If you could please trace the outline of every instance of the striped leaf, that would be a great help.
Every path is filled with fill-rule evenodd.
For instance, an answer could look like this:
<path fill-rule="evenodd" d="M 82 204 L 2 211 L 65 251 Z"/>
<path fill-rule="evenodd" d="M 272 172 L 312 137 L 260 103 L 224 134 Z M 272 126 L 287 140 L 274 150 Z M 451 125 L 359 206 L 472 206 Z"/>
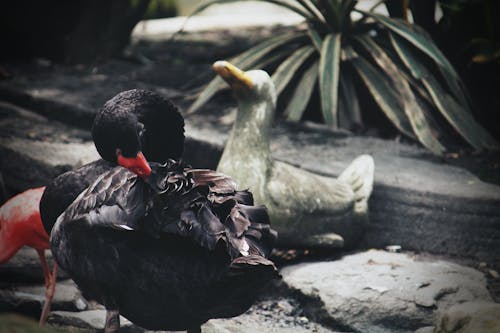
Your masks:
<path fill-rule="evenodd" d="M 398 94 L 403 104 L 403 111 L 410 123 L 412 129 L 422 144 L 432 151 L 439 154 L 446 150 L 435 137 L 423 112 L 418 105 L 415 97 L 407 81 L 402 78 L 400 71 L 381 47 L 376 44 L 371 38 L 364 36 L 356 39 L 370 55 L 374 61 L 391 79 L 393 83 L 393 88 Z M 402 112 L 397 109 L 393 112 Z M 413 137 L 413 135 L 410 131 L 410 136 Z"/>
<path fill-rule="evenodd" d="M 347 20 L 350 16 L 351 11 L 352 12 L 355 7 L 357 3 L 357 0 L 343 0 L 340 9 L 342 16 L 346 18 Z"/>
<path fill-rule="evenodd" d="M 354 84 L 351 73 L 347 74 L 345 70 L 341 70 L 340 80 L 340 89 L 339 93 L 342 97 L 344 101 L 344 105 L 350 124 L 351 129 L 353 125 L 361 127 L 363 124 L 360 105 L 359 102 Z"/>
<path fill-rule="evenodd" d="M 466 87 L 462 80 L 453 78 L 452 76 L 447 73 L 445 69 L 440 66 L 437 66 L 439 71 L 440 71 L 441 75 L 445 80 L 451 92 L 456 99 L 459 100 L 462 105 L 470 111 L 472 107 L 473 103 L 471 98 Z"/>
<path fill-rule="evenodd" d="M 274 4 L 288 9 L 292 11 L 309 20 L 317 20 L 317 18 L 313 16 L 301 6 L 297 6 L 294 2 L 283 0 L 259 0 L 261 1 Z M 190 17 L 195 15 L 201 12 L 207 8 L 215 4 L 224 4 L 236 2 L 240 2 L 243 0 L 210 0 L 203 2 L 194 9 L 194 11 L 188 16 Z"/>
<path fill-rule="evenodd" d="M 439 70 L 443 72 L 443 76 L 454 96 L 464 105 L 471 105 L 471 101 L 466 91 L 462 87 L 463 85 L 458 74 L 427 33 L 417 25 L 410 25 L 403 21 L 391 18 L 371 12 L 357 11 L 365 15 L 372 18 L 383 25 L 391 31 L 415 46 L 434 60 L 438 64 Z"/>
<path fill-rule="evenodd" d="M 434 104 L 439 111 L 443 116 L 451 125 L 470 145 L 476 149 L 487 148 L 489 149 L 498 147 L 498 142 L 477 123 L 470 112 L 463 104 L 459 103 L 443 89 L 442 85 L 436 80 L 432 74 L 415 56 L 405 44 L 396 36 L 392 36 L 391 41 L 395 49 L 402 60 L 406 64 L 408 68 L 412 68 L 412 73 L 424 86 L 431 97 Z"/>
<path fill-rule="evenodd" d="M 468 93 L 465 85 L 458 74 L 450 63 L 451 73 L 448 67 L 437 66 L 442 76 L 445 80 L 448 87 L 455 98 L 468 107 L 472 107 L 472 100 Z M 426 37 L 433 43 L 431 38 L 424 29 L 417 25 L 412 25 L 413 30 L 417 33 L 419 33 Z M 437 45 L 434 44 L 438 51 Z"/>
<path fill-rule="evenodd" d="M 273 52 L 273 54 L 269 56 L 262 58 L 258 61 L 249 66 L 246 67 L 245 70 L 260 69 L 262 69 L 281 60 L 282 61 L 289 55 L 290 51 L 286 49 L 284 50 L 280 50 Z"/>
<path fill-rule="evenodd" d="M 322 22 L 325 22 L 325 19 L 323 15 L 320 11 L 316 6 L 313 1 L 309 0 L 297 0 L 297 2 L 298 2 L 311 13 L 311 15 L 317 18 Z"/>
<path fill-rule="evenodd" d="M 286 34 L 274 37 L 262 42 L 237 56 L 229 60 L 233 63 L 244 70 L 251 66 L 264 57 L 285 44 L 295 41 L 306 36 L 304 32 L 300 34 Z M 218 92 L 227 86 L 221 78 L 217 76 L 206 86 L 195 101 L 186 112 L 188 114 L 195 112 Z"/>
<path fill-rule="evenodd" d="M 324 119 L 327 124 L 335 128 L 338 127 L 337 107 L 339 76 L 340 51 L 341 45 L 341 34 L 328 34 L 323 41 L 320 55 L 319 68 L 319 80 L 321 104 L 321 108 Z"/>
<path fill-rule="evenodd" d="M 412 129 L 405 114 L 397 111 L 403 109 L 403 104 L 400 98 L 396 93 L 394 87 L 389 83 L 387 78 L 376 70 L 368 61 L 361 57 L 357 57 L 352 60 L 351 63 L 377 104 L 390 121 L 402 132 L 405 133 Z"/>
<path fill-rule="evenodd" d="M 308 69 L 304 71 L 294 91 L 285 111 L 285 115 L 289 121 L 298 121 L 301 119 L 310 99 L 316 83 L 318 76 L 318 71 L 319 61 L 315 61 Z"/>
<path fill-rule="evenodd" d="M 307 33 L 316 49 L 319 53 L 321 51 L 322 43 L 323 41 L 320 35 L 317 31 L 317 30 L 312 27 L 308 27 Z"/>
<path fill-rule="evenodd" d="M 410 70 L 408 71 L 400 69 L 401 77 L 409 83 L 414 92 L 418 93 L 418 96 L 422 98 L 426 103 L 433 105 L 432 99 L 431 98 L 422 83 L 414 77 Z M 400 57 L 394 49 L 389 50 L 385 50 L 390 57 L 393 62 L 399 66 L 405 66 L 406 69 L 406 64 L 402 63 Z"/>
<path fill-rule="evenodd" d="M 476 121 L 470 112 L 469 112 L 451 96 L 443 90 L 442 86 L 430 73 L 421 80 L 429 93 L 436 107 L 457 132 L 473 147 L 478 150 L 483 148 L 490 149 L 498 148 L 499 146 L 498 142 L 480 125 Z"/>
<path fill-rule="evenodd" d="M 190 114 L 196 111 L 209 100 L 218 92 L 224 88 L 225 86 L 223 79 L 217 76 L 204 88 L 195 101 L 189 108 L 186 112 L 186 114 Z"/>
<path fill-rule="evenodd" d="M 237 56 L 229 60 L 239 67 L 244 69 L 270 53 L 273 51 L 286 44 L 294 42 L 306 37 L 306 33 L 287 33 L 266 40 L 260 43 L 246 51 Z"/>
<path fill-rule="evenodd" d="M 339 23 L 340 23 L 339 12 L 339 8 L 335 1 L 329 0 L 317 0 L 318 6 L 319 8 L 324 9 L 321 11 L 328 25 L 334 29 L 336 31 L 338 31 Z"/>
<path fill-rule="evenodd" d="M 443 67 L 450 74 L 455 78 L 458 78 L 458 75 L 450 63 L 437 47 L 430 37 L 420 31 L 416 31 L 415 27 L 400 20 L 394 19 L 378 14 L 371 12 L 367 12 L 359 10 L 355 10 L 355 11 L 372 18 L 403 38 L 415 46 L 430 57 L 437 63 Z"/>
<path fill-rule="evenodd" d="M 295 51 L 292 55 L 282 62 L 272 75 L 272 78 L 276 88 L 276 93 L 279 95 L 284 89 L 301 66 L 314 51 L 314 47 L 310 45 L 307 45 L 302 47 Z"/>

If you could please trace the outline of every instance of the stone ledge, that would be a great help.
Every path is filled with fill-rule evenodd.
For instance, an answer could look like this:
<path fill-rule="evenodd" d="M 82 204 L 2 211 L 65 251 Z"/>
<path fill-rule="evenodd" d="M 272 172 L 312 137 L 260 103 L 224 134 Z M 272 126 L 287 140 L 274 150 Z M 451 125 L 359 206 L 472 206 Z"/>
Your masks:
<path fill-rule="evenodd" d="M 500 257 L 500 186 L 484 183 L 465 169 L 447 164 L 420 147 L 376 138 L 355 136 L 333 131 L 318 125 L 302 125 L 280 124 L 273 130 L 272 151 L 275 158 L 320 174 L 336 176 L 358 155 L 364 153 L 372 154 L 375 160 L 375 187 L 370 203 L 371 222 L 366 234 L 364 245 L 370 247 L 380 247 L 390 244 L 400 244 L 404 249 L 419 250 L 490 259 Z M 147 73 L 151 73 L 151 69 L 130 67 L 136 71 L 130 74 L 137 81 L 133 82 L 126 76 L 116 77 L 84 71 L 75 73 L 68 69 L 45 73 L 29 80 L 23 78 L 0 82 L 0 98 L 40 113 L 52 120 L 57 120 L 87 128 L 99 106 L 120 90 L 135 87 L 150 89 L 169 97 L 179 98 L 180 93 L 176 90 L 145 82 Z M 215 167 L 229 130 L 230 115 L 210 112 L 206 110 L 224 109 L 225 105 L 210 102 L 203 112 L 186 117 L 186 160 L 197 167 Z M 17 190 L 46 182 L 66 166 L 58 164 L 43 163 L 33 155 L 29 156 L 8 144 L 9 140 L 2 138 L 0 149 L 2 156 L 1 170 L 7 183 L 12 179 L 19 178 Z M 19 171 L 31 157 L 37 164 L 35 172 L 18 175 Z M 180 100 L 180 104 L 187 105 L 186 101 Z M 68 163 L 72 165 L 78 164 L 73 161 Z"/>

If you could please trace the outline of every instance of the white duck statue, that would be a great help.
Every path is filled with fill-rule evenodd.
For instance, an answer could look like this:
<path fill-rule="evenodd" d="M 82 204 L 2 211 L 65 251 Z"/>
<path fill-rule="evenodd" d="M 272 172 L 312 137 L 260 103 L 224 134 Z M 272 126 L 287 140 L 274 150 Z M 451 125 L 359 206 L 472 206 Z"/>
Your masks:
<path fill-rule="evenodd" d="M 374 163 L 370 155 L 360 155 L 336 178 L 322 176 L 280 161 L 273 160 L 270 149 L 270 132 L 276 108 L 277 97 L 274 84 L 267 72 L 260 70 L 243 71 L 225 61 L 216 61 L 213 66 L 214 71 L 228 83 L 239 106 L 231 132 L 218 165 L 217 171 L 227 174 L 238 180 L 240 187 L 252 189 L 256 203 L 266 205 L 274 227 L 279 233 L 279 244 L 285 246 L 327 248 L 344 246 L 348 248 L 353 246 L 361 239 L 368 220 L 368 200 L 373 189 Z"/>

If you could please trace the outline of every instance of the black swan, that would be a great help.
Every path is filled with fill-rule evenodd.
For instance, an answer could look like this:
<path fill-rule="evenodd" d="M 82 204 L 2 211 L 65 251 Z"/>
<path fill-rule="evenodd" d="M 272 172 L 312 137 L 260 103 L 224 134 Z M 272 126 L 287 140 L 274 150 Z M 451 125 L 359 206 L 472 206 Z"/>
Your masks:
<path fill-rule="evenodd" d="M 120 152 L 115 150 L 114 154 L 101 155 L 105 160 L 101 159 L 83 166 L 76 170 L 67 172 L 57 177 L 46 187 L 33 188 L 19 194 L 9 200 L 0 207 L 0 263 L 6 262 L 22 247 L 26 245 L 35 249 L 39 256 L 44 274 L 46 289 L 45 301 L 40 318 L 40 325 L 43 325 L 50 310 L 51 301 L 54 294 L 57 272 L 57 264 L 50 272 L 45 255 L 45 250 L 50 248 L 49 237 L 52 228 L 57 218 L 74 200 L 86 188 L 100 175 L 114 167 L 118 163 L 139 174 L 146 175 L 150 170 L 146 158 L 153 161 L 163 162 L 170 158 L 178 158 L 182 155 L 184 141 L 183 126 L 184 122 L 176 107 L 168 100 L 152 92 L 135 89 L 119 93 L 105 104 L 96 119 L 93 131 L 94 140 L 99 147 L 105 147 L 107 143 L 119 137 L 132 138 L 138 137 L 138 140 L 125 140 Z M 114 128 L 115 121 L 122 125 L 117 136 L 109 138 L 107 131 Z M 105 148 L 101 152 L 108 152 Z"/>
<path fill-rule="evenodd" d="M 119 327 L 119 313 L 146 329 L 159 329 L 199 331 L 201 325 L 210 318 L 231 317 L 241 314 L 249 308 L 266 282 L 278 276 L 275 265 L 267 259 L 276 238 L 276 233 L 270 227 L 266 209 L 262 206 L 253 206 L 253 197 L 249 191 L 237 191 L 232 179 L 216 171 L 191 169 L 179 161 L 168 160 L 164 163 L 151 163 L 152 172 L 132 172 L 119 166 L 103 173 L 58 217 L 51 234 L 51 247 L 55 260 L 74 280 L 87 298 L 94 299 L 105 305 L 107 310 L 105 332 L 116 332 Z M 97 117 L 93 130 L 95 143 L 102 157 L 119 161 L 120 152 L 126 158 L 133 157 L 140 146 L 142 126 L 136 127 L 135 131 L 124 131 L 123 127 L 135 128 L 129 117 L 112 117 L 103 133 L 104 144 L 95 133 L 108 117 L 102 112 Z M 150 130 L 145 123 L 146 133 Z M 114 139 L 106 141 L 106 136 Z"/>

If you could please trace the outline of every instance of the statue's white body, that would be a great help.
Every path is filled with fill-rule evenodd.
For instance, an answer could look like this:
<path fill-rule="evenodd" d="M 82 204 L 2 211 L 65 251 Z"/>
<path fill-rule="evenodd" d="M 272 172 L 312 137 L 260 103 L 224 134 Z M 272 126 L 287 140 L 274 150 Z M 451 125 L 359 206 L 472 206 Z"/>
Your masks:
<path fill-rule="evenodd" d="M 349 246 L 361 237 L 364 227 L 368 220 L 368 209 L 367 202 L 372 190 L 374 168 L 373 159 L 367 155 L 360 156 L 343 172 L 339 178 L 323 177 L 285 163 L 273 160 L 270 151 L 270 131 L 276 106 L 276 94 L 273 82 L 266 72 L 259 70 L 254 70 L 243 73 L 251 84 L 250 88 L 242 89 L 241 85 L 233 86 L 234 94 L 238 102 L 238 112 L 230 135 L 218 166 L 217 170 L 231 176 L 239 182 L 240 187 L 252 189 L 256 204 L 265 204 L 268 208 L 273 226 L 278 231 L 280 244 L 295 246 L 307 246 L 336 247 L 342 245 L 342 238 L 335 234 L 340 234 Z M 219 62 L 215 64 L 223 65 L 228 63 Z"/>

